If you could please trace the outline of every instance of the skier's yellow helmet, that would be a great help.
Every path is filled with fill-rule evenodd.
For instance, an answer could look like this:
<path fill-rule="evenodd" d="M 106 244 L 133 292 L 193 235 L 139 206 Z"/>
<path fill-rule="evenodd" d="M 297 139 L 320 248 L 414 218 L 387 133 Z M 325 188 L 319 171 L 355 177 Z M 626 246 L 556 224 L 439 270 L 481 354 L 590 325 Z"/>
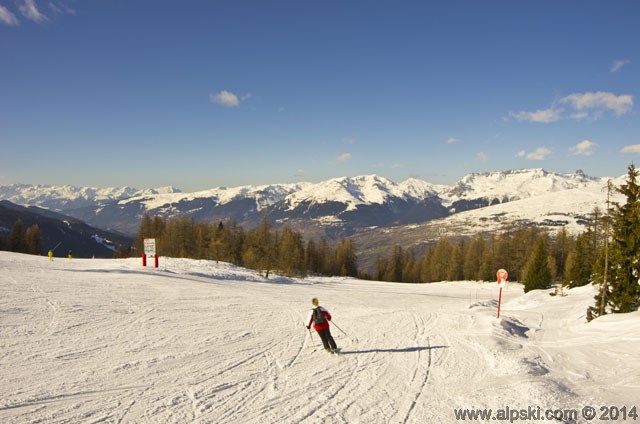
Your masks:
<path fill-rule="evenodd" d="M 311 302 L 313 306 L 318 306 L 319 302 L 318 298 L 316 298 L 314 297 Z"/>

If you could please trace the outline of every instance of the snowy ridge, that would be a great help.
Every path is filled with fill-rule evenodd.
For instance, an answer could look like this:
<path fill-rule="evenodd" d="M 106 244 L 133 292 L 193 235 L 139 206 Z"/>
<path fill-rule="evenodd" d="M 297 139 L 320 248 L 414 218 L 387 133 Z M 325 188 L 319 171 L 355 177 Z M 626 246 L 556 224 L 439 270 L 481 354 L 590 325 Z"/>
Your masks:
<path fill-rule="evenodd" d="M 537 169 L 469 174 L 454 186 L 436 185 L 414 178 L 398 183 L 376 175 L 336 178 L 316 183 L 304 182 L 288 184 L 250 185 L 230 188 L 220 187 L 192 193 L 181 193 L 172 188 L 150 190 L 120 189 L 95 189 L 68 187 L 63 190 L 45 186 L 14 186 L 0 187 L 0 200 L 7 198 L 22 204 L 34 204 L 72 216 L 93 226 L 132 235 L 137 231 L 141 217 L 146 213 L 166 217 L 190 217 L 199 222 L 223 221 L 232 218 L 248 228 L 259 224 L 264 209 L 268 208 L 272 219 L 279 225 L 291 225 L 309 237 L 334 239 L 377 229 L 395 234 L 398 227 L 438 223 L 437 233 L 467 234 L 471 231 L 492 231 L 512 225 L 541 225 L 552 230 L 565 226 L 572 232 L 580 233 L 595 206 L 606 209 L 606 178 L 587 177 L 582 171 L 571 174 L 560 174 Z M 623 176 L 613 180 L 617 187 L 625 180 Z M 423 239 L 431 239 L 433 235 L 426 235 Z M 397 242 L 386 237 L 392 245 Z"/>
<path fill-rule="evenodd" d="M 336 202 L 348 205 L 348 211 L 360 205 L 382 204 L 391 197 L 407 200 L 420 201 L 430 198 L 439 197 L 443 205 L 448 206 L 459 200 L 486 199 L 502 202 L 530 198 L 562 190 L 585 189 L 606 184 L 607 178 L 595 178 L 587 176 L 581 171 L 571 174 L 560 174 L 538 169 L 525 169 L 499 172 L 475 173 L 466 176 L 453 186 L 436 185 L 414 178 L 398 183 L 376 175 L 335 178 L 317 183 L 302 182 L 291 184 L 252 185 L 231 188 L 221 187 L 190 193 L 183 193 L 173 187 L 139 190 L 129 187 L 100 189 L 96 188 L 67 186 L 25 185 L 0 186 L 0 198 L 22 205 L 35 205 L 55 210 L 67 209 L 110 201 L 118 201 L 123 204 L 140 201 L 149 209 L 156 209 L 168 204 L 191 201 L 197 199 L 210 199 L 221 205 L 240 199 L 254 199 L 259 210 L 283 201 L 292 209 L 304 202 L 318 203 Z"/>
<path fill-rule="evenodd" d="M 482 184 L 486 187 L 492 187 L 510 200 L 486 207 L 454 214 L 444 219 L 450 231 L 464 234 L 470 231 L 498 231 L 503 224 L 521 222 L 534 223 L 543 227 L 563 227 L 571 233 L 578 234 L 584 230 L 582 221 L 597 207 L 602 211 L 607 210 L 606 191 L 607 179 L 582 178 L 578 176 L 570 175 L 564 180 L 552 174 L 551 178 L 536 180 L 524 179 L 523 182 L 517 181 L 513 184 L 494 185 Z M 623 202 L 623 196 L 614 191 L 611 195 L 611 201 Z M 612 181 L 617 186 L 624 184 L 624 176 Z M 476 191 L 486 197 L 490 190 Z M 490 176 L 497 181 L 501 181 L 499 176 Z M 464 196 L 472 196 L 467 191 Z M 522 195 L 527 192 L 529 196 Z"/>
<path fill-rule="evenodd" d="M 154 189 L 139 190 L 131 187 L 108 188 L 78 187 L 70 185 L 62 186 L 15 184 L 10 185 L 0 186 L 0 199 L 9 201 L 16 204 L 28 206 L 37 206 L 56 211 L 79 208 L 91 205 L 101 204 L 144 195 L 150 196 L 162 194 L 180 192 L 171 186 Z"/>
<path fill-rule="evenodd" d="M 250 185 L 231 188 L 221 187 L 190 193 L 172 192 L 160 194 L 156 194 L 142 193 L 139 195 L 120 200 L 119 204 L 124 205 L 131 203 L 139 202 L 145 205 L 148 210 L 159 209 L 167 205 L 175 204 L 181 202 L 187 202 L 199 199 L 211 199 L 215 204 L 222 205 L 227 204 L 235 200 L 250 199 L 255 200 L 257 206 L 259 210 L 268 207 L 285 199 L 287 195 L 305 187 L 305 183 L 298 184 Z"/>
<path fill-rule="evenodd" d="M 406 199 L 418 200 L 438 194 L 433 185 L 417 179 L 408 180 L 400 184 L 376 175 L 367 175 L 365 176 L 337 178 L 315 184 L 309 184 L 305 187 L 288 195 L 285 199 L 291 210 L 303 202 L 323 203 L 330 202 L 336 202 L 346 204 L 348 210 L 354 210 L 359 205 L 383 204 L 391 197 Z"/>
<path fill-rule="evenodd" d="M 149 209 L 155 209 L 180 202 L 187 202 L 199 199 L 212 199 L 215 204 L 222 205 L 238 200 L 245 199 L 255 200 L 257 209 L 261 210 L 280 202 L 285 202 L 289 209 L 293 209 L 302 203 L 307 202 L 319 204 L 330 202 L 337 202 L 347 205 L 347 210 L 353 210 L 359 205 L 382 204 L 391 197 L 395 197 L 411 200 L 418 200 L 438 195 L 435 185 L 416 179 L 411 179 L 399 184 L 382 177 L 374 175 L 335 178 L 318 183 L 303 182 L 294 184 L 252 185 L 230 188 L 222 187 L 191 193 L 171 193 L 151 196 L 145 193 L 139 196 L 121 200 L 122 205 L 140 200 Z"/>
<path fill-rule="evenodd" d="M 457 200 L 482 198 L 504 202 L 535 197 L 554 192 L 577 189 L 585 189 L 606 184 L 607 178 L 598 178 L 588 177 L 580 170 L 572 174 L 561 174 L 549 172 L 539 168 L 535 169 L 512 170 L 501 172 L 477 173 L 467 175 L 453 187 L 443 192 L 442 196 L 445 200 L 444 204 L 449 205 Z"/>

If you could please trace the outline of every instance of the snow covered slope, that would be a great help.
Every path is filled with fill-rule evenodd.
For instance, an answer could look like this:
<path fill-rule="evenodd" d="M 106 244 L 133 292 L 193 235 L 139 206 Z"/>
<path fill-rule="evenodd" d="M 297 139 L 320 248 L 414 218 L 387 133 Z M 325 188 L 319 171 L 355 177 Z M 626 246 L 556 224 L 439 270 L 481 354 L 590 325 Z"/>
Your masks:
<path fill-rule="evenodd" d="M 593 287 L 572 290 L 567 297 L 551 297 L 546 290 L 523 294 L 521 286 L 510 282 L 504 292 L 502 319 L 496 319 L 496 285 L 467 282 L 408 285 L 330 278 L 296 280 L 277 278 L 267 281 L 247 270 L 213 262 L 160 258 L 160 269 L 141 268 L 138 260 L 55 260 L 0 251 L 0 320 L 2 335 L 0 355 L 0 421 L 4 423 L 49 422 L 184 423 L 455 423 L 457 410 L 488 408 L 495 414 L 502 408 L 574 409 L 579 414 L 584 406 L 633 406 L 639 398 L 640 314 L 608 316 L 587 324 L 583 314 L 593 295 Z M 318 335 L 307 332 L 303 322 L 314 295 L 334 314 L 333 334 L 343 354 L 335 357 L 318 348 Z M 586 422 L 581 418 L 563 422 Z"/>

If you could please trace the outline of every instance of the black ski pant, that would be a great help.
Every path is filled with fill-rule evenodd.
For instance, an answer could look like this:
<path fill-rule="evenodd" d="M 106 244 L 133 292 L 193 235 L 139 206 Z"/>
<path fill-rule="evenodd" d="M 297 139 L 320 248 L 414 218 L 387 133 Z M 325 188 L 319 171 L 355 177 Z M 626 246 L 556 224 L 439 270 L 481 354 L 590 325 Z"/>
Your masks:
<path fill-rule="evenodd" d="M 336 350 L 337 348 L 336 344 L 331 334 L 330 329 L 331 328 L 326 328 L 326 329 L 318 331 L 318 335 L 319 335 L 325 349 L 326 350 Z"/>

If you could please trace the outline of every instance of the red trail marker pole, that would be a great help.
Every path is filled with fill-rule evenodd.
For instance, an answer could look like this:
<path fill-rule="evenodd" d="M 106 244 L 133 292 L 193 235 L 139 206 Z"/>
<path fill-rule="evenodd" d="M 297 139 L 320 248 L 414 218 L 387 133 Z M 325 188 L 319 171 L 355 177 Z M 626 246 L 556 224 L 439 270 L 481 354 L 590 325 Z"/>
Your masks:
<path fill-rule="evenodd" d="M 508 277 L 508 274 L 506 270 L 502 269 L 501 269 L 496 272 L 498 273 L 497 274 L 498 284 L 500 288 L 499 292 L 498 307 L 497 318 L 501 317 L 500 316 L 501 301 L 502 291 L 503 287 L 506 285 L 506 281 Z"/>

